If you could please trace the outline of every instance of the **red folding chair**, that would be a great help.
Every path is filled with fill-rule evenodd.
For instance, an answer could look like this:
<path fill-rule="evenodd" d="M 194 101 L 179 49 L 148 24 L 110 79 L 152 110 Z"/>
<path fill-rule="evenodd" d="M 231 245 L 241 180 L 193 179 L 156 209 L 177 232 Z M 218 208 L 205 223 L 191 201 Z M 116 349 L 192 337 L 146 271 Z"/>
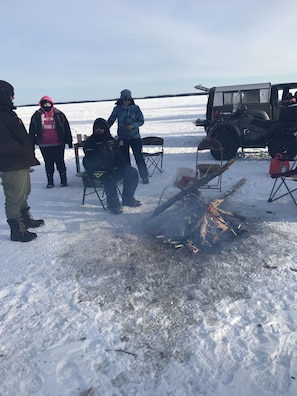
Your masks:
<path fill-rule="evenodd" d="M 288 195 L 291 197 L 295 205 L 297 206 L 297 201 L 293 194 L 297 189 L 296 184 L 291 184 L 297 182 L 297 165 L 296 167 L 297 160 L 295 159 L 291 161 L 287 159 L 281 154 L 276 154 L 275 158 L 271 160 L 269 173 L 274 180 L 274 183 L 267 202 L 273 202 Z M 292 162 L 292 165 L 289 163 Z"/>

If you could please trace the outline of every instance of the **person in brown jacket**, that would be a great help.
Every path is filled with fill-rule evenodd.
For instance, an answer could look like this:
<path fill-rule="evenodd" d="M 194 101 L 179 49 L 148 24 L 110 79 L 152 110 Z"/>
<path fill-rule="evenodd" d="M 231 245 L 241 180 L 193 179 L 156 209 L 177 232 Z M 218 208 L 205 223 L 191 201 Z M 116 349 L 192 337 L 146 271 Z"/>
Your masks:
<path fill-rule="evenodd" d="M 31 140 L 22 122 L 13 110 L 17 108 L 13 105 L 14 93 L 14 87 L 6 81 L 0 80 L 0 175 L 2 182 L 5 198 L 5 211 L 8 223 L 11 229 L 10 240 L 15 241 L 27 242 L 37 238 L 36 233 L 29 232 L 27 228 L 35 228 L 44 224 L 44 220 L 33 220 L 27 200 L 31 190 L 30 171 L 30 166 L 40 165 L 39 161 L 35 158 Z"/>

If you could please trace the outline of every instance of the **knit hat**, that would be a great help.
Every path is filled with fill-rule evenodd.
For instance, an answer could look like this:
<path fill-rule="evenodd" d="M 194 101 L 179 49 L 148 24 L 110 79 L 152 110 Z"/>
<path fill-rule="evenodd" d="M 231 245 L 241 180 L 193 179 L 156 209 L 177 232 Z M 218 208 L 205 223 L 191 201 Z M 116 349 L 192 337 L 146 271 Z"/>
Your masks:
<path fill-rule="evenodd" d="M 131 91 L 127 89 L 125 89 L 121 91 L 121 94 L 120 99 L 124 100 L 125 99 L 132 99 Z"/>
<path fill-rule="evenodd" d="M 0 105 L 4 105 L 9 107 L 13 107 L 11 96 L 14 96 L 14 89 L 12 85 L 5 81 L 1 80 L 0 81 Z"/>
<path fill-rule="evenodd" d="M 101 118 L 97 118 L 94 122 L 93 127 L 93 134 L 95 134 L 95 129 L 100 128 L 104 128 L 104 133 L 100 135 L 100 140 L 107 140 L 111 138 L 110 130 L 109 129 L 108 125 L 105 119 Z"/>
<path fill-rule="evenodd" d="M 101 118 L 97 118 L 94 122 L 93 126 L 93 130 L 99 127 L 104 129 L 107 130 L 109 129 L 107 123 L 105 119 Z"/>

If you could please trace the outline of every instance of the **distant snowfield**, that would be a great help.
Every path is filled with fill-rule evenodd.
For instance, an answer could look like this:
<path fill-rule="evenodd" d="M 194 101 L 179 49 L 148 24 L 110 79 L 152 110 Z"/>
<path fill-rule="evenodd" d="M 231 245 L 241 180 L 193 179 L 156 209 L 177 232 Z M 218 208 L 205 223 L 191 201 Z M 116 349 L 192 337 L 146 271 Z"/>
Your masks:
<path fill-rule="evenodd" d="M 267 202 L 273 181 L 268 174 L 269 158 L 266 150 L 239 153 L 235 163 L 223 175 L 223 193 L 244 177 L 246 183 L 224 202 L 223 207 L 245 216 L 247 234 L 222 245 L 213 252 L 200 252 L 195 255 L 157 243 L 151 235 L 159 219 L 147 223 L 146 218 L 156 206 L 178 192 L 173 183 L 178 167 L 195 168 L 196 146 L 204 135 L 204 131 L 194 126 L 194 121 L 205 114 L 205 97 L 187 97 L 137 100 L 147 120 L 141 129 L 142 136 L 158 135 L 165 138 L 164 173 L 155 173 L 147 186 L 140 183 L 135 195 L 143 204 L 138 208 L 124 208 L 124 213 L 117 216 L 103 210 L 93 195 L 88 197 L 82 207 L 82 181 L 76 175 L 74 149 L 66 149 L 69 186 L 65 188 L 57 187 L 47 191 L 43 162 L 38 147 L 35 152 L 42 163 L 31 172 L 32 189 L 29 201 L 34 218 L 44 218 L 46 225 L 37 230 L 38 238 L 30 243 L 11 242 L 4 212 L 4 196 L 0 193 L 0 250 L 1 254 L 0 303 L 0 396 L 146 395 L 274 396 L 279 395 L 295 396 L 297 392 L 297 288 L 296 255 L 297 247 L 296 208 L 291 200 L 286 198 L 274 203 Z M 112 110 L 114 102 L 57 105 L 69 119 L 75 142 L 77 133 L 90 135 L 95 117 L 107 118 Z M 18 114 L 27 127 L 35 107 L 17 109 Z M 202 190 L 204 196 L 208 201 L 218 196 L 219 192 Z M 171 209 L 161 216 L 175 216 Z M 110 131 L 116 135 L 116 125 Z M 204 161 L 212 159 L 207 153 Z"/>

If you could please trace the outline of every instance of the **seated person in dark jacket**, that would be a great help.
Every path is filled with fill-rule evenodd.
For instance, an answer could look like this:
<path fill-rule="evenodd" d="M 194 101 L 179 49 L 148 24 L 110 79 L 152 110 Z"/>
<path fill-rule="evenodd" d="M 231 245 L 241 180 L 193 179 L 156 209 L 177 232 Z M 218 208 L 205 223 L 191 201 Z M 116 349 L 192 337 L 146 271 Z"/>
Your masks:
<path fill-rule="evenodd" d="M 111 135 L 105 119 L 99 118 L 94 121 L 93 128 L 93 134 L 85 141 L 83 149 L 85 154 L 83 161 L 84 166 L 89 175 L 96 171 L 105 171 L 100 179 L 103 183 L 106 194 L 109 207 L 112 212 L 117 214 L 122 212 L 121 204 L 118 196 L 116 183 L 123 179 L 122 206 L 138 207 L 142 204 L 133 197 L 138 184 L 138 171 L 126 162 L 122 153 L 121 149 L 118 145 L 116 140 Z"/>

